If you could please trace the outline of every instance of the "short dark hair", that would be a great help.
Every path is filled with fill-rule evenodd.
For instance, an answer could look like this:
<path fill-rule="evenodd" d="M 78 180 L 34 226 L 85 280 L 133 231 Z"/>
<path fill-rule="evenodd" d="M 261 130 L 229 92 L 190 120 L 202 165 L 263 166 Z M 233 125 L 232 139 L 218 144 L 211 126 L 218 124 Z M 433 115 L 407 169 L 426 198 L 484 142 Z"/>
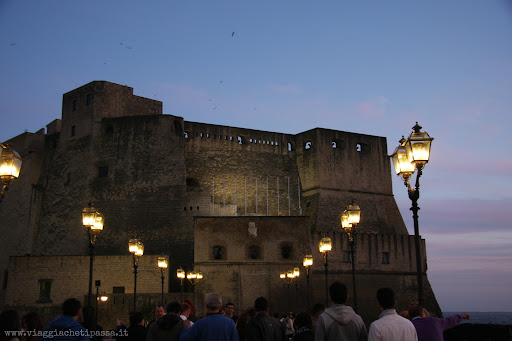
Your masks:
<path fill-rule="evenodd" d="M 392 289 L 388 288 L 379 288 L 377 292 L 377 299 L 382 308 L 386 309 L 390 309 L 394 307 L 395 305 L 395 299 L 394 292 Z"/>
<path fill-rule="evenodd" d="M 181 304 L 175 300 L 167 305 L 167 313 L 171 313 L 178 314 L 181 312 Z"/>
<path fill-rule="evenodd" d="M 268 301 L 263 297 L 259 297 L 255 300 L 254 307 L 255 312 L 267 311 L 268 307 Z"/>
<path fill-rule="evenodd" d="M 230 305 L 233 306 L 234 306 L 234 304 L 230 302 L 225 305 L 226 307 Z"/>
<path fill-rule="evenodd" d="M 75 316 L 79 313 L 78 312 L 82 307 L 81 303 L 78 299 L 74 298 L 70 298 L 66 300 L 65 300 L 62 305 L 62 311 L 63 315 L 70 316 Z"/>
<path fill-rule="evenodd" d="M 315 316 L 319 313 L 322 313 L 327 308 L 321 303 L 316 303 L 313 307 L 311 313 L 314 317 Z"/>
<path fill-rule="evenodd" d="M 409 318 L 411 319 L 415 317 L 420 316 L 422 315 L 423 309 L 420 305 L 411 305 L 408 310 Z"/>
<path fill-rule="evenodd" d="M 305 327 L 309 329 L 312 329 L 312 320 L 311 315 L 307 312 L 302 312 L 298 314 L 295 317 L 293 324 L 296 330 L 301 329 L 299 328 Z"/>
<path fill-rule="evenodd" d="M 339 304 L 345 304 L 347 299 L 347 287 L 343 283 L 336 281 L 329 286 L 329 293 L 331 298 L 334 303 Z"/>
<path fill-rule="evenodd" d="M 143 313 L 137 311 L 130 313 L 130 325 L 133 326 L 140 324 L 144 318 L 144 317 Z"/>

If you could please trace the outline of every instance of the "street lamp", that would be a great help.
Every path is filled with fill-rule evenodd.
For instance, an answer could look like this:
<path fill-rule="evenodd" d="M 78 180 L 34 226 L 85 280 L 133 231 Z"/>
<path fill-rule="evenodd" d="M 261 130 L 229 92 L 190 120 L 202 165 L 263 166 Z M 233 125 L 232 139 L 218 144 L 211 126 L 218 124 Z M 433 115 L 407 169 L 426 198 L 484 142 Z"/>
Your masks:
<path fill-rule="evenodd" d="M 181 267 L 177 269 L 177 276 L 180 280 L 181 293 L 180 300 L 182 303 L 183 301 L 183 281 L 186 277 L 185 272 Z"/>
<path fill-rule="evenodd" d="M 307 311 L 310 311 L 310 278 L 309 269 L 313 264 L 313 256 L 311 255 L 305 255 L 303 261 L 303 266 L 304 266 L 306 270 L 307 288 Z"/>
<path fill-rule="evenodd" d="M 144 246 L 142 242 L 135 238 L 133 238 L 129 240 L 129 252 L 132 253 L 133 257 L 134 277 L 134 307 L 133 311 L 136 311 L 136 303 L 137 305 L 136 296 L 137 274 L 138 264 L 139 258 L 143 255 L 144 251 Z"/>
<path fill-rule="evenodd" d="M 203 274 L 200 272 L 190 271 L 192 272 L 187 273 L 187 278 L 190 282 L 193 288 L 193 304 L 196 305 L 196 294 L 195 287 L 197 284 L 197 282 L 203 278 Z"/>
<path fill-rule="evenodd" d="M 425 165 L 429 160 L 432 138 L 425 132 L 421 132 L 422 127 L 417 124 L 412 128 L 414 130 L 407 139 L 402 138 L 399 145 L 391 156 L 396 173 L 403 179 L 404 183 L 408 190 L 409 197 L 412 202 L 411 210 L 413 213 L 415 241 L 417 272 L 418 292 L 418 301 L 419 305 L 424 305 L 423 290 L 423 274 L 421 256 L 421 238 L 419 234 L 418 213 L 419 208 L 417 202 L 419 198 L 419 180 L 422 174 L 422 171 Z M 414 189 L 410 187 L 409 179 L 416 169 L 418 171 Z"/>
<path fill-rule="evenodd" d="M 360 207 L 352 201 L 351 203 L 343 213 L 341 216 L 341 225 L 342 227 L 348 235 L 350 244 L 351 251 L 352 273 L 353 286 L 354 300 L 354 309 L 357 313 L 357 294 L 356 290 L 355 269 L 355 263 L 354 236 L 356 229 L 357 225 L 360 221 L 360 217 L 361 213 Z"/>
<path fill-rule="evenodd" d="M 323 260 L 325 268 L 325 275 L 326 297 L 326 305 L 327 307 L 329 303 L 328 282 L 328 254 L 332 249 L 332 242 L 330 238 L 326 236 L 320 240 L 319 245 L 319 250 L 323 255 Z"/>
<path fill-rule="evenodd" d="M 164 273 L 168 266 L 167 258 L 162 256 L 158 258 L 158 267 L 160 268 L 161 272 L 161 283 L 162 287 L 161 300 L 161 304 L 163 308 L 164 304 Z"/>
<path fill-rule="evenodd" d="M 0 192 L 0 202 L 1 202 L 7 189 L 9 185 L 12 180 L 19 177 L 20 169 L 21 169 L 22 159 L 18 153 L 12 149 L 10 144 L 5 144 L 0 143 L 0 177 L 3 183 L 2 188 Z"/>
<path fill-rule="evenodd" d="M 290 286 L 290 285 L 295 278 L 299 276 L 300 273 L 298 268 L 294 268 L 293 270 L 289 270 L 285 272 L 280 272 L 280 277 L 283 281 L 286 286 L 287 284 L 288 290 L 288 311 L 289 313 L 291 309 Z M 296 273 L 295 269 L 296 270 L 298 271 Z"/>
<path fill-rule="evenodd" d="M 95 208 L 91 202 L 89 202 L 87 207 L 82 210 L 82 222 L 84 227 L 86 227 L 89 239 L 89 253 L 90 259 L 89 276 L 88 299 L 88 306 L 91 306 L 92 289 L 93 273 L 94 251 L 95 242 L 98 235 L 103 229 L 104 219 L 103 215 Z"/>

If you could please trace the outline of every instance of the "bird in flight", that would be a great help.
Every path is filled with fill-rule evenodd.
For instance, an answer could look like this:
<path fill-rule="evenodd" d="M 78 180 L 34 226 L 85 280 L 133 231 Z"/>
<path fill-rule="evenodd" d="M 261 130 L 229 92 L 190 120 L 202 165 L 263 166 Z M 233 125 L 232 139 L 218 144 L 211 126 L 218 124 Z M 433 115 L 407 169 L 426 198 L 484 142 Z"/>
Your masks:
<path fill-rule="evenodd" d="M 235 34 L 235 32 L 232 32 L 232 38 Z"/>

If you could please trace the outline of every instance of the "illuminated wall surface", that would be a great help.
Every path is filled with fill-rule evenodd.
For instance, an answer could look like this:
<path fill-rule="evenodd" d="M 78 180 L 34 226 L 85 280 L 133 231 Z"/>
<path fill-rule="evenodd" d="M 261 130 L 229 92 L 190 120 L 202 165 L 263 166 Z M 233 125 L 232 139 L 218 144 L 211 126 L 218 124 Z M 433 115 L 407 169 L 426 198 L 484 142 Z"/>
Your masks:
<path fill-rule="evenodd" d="M 215 290 L 223 292 L 238 304 L 247 306 L 261 288 L 261 295 L 284 297 L 286 288 L 279 280 L 279 272 L 292 265 L 299 266 L 306 252 L 314 255 L 311 283 L 313 302 L 324 302 L 325 289 L 322 259 L 316 246 L 325 233 L 333 239 L 333 250 L 329 256 L 330 282 L 338 278 L 351 287 L 351 265 L 346 260 L 348 248 L 345 234 L 340 231 L 339 216 L 353 199 L 362 209 L 362 217 L 356 237 L 356 267 L 358 271 L 358 302 L 362 315 L 375 316 L 375 291 L 385 283 L 394 288 L 405 306 L 416 297 L 415 256 L 413 237 L 409 236 L 393 197 L 391 185 L 391 167 L 385 138 L 333 130 L 316 128 L 295 135 L 183 121 L 182 117 L 163 115 L 161 102 L 133 95 L 133 88 L 96 80 L 63 95 L 62 119 L 49 123 L 46 132 L 24 133 L 8 141 L 24 160 L 20 178 L 14 181 L 0 206 L 2 235 L 8 240 L 0 254 L 3 286 L 0 303 L 9 303 L 6 293 L 13 284 L 8 274 L 9 256 L 47 256 L 88 255 L 88 237 L 81 223 L 81 211 L 90 200 L 105 217 L 105 225 L 96 242 L 96 252 L 100 255 L 127 255 L 128 240 L 135 236 L 143 241 L 146 254 L 169 256 L 169 273 L 174 274 L 179 266 L 190 268 L 195 264 L 224 277 L 206 275 L 197 288 L 205 292 Z M 215 251 L 212 239 L 223 239 L 228 255 L 238 254 L 237 258 L 210 259 Z M 427 279 L 425 287 L 428 310 L 440 311 Z M 247 231 L 249 222 L 274 232 L 252 237 Z M 302 276 L 296 310 L 305 305 L 305 276 Z M 280 246 L 287 243 L 291 245 L 293 258 L 279 259 Z M 165 291 L 180 292 L 180 282 L 171 275 Z M 253 259 L 254 252 L 257 245 L 265 245 L 259 251 L 262 258 Z M 276 309 L 287 310 L 287 302 L 276 301 Z M 245 279 L 253 277 L 268 284 L 261 286 Z M 142 286 L 140 292 L 155 292 Z M 217 226 L 214 233 L 207 226 Z"/>

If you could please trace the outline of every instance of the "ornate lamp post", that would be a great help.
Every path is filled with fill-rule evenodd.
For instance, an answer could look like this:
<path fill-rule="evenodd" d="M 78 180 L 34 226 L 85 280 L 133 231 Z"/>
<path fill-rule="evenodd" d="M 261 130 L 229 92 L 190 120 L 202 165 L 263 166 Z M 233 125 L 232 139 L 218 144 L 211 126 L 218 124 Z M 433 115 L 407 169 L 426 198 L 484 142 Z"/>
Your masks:
<path fill-rule="evenodd" d="M 88 306 L 91 306 L 92 289 L 93 273 L 94 251 L 95 242 L 98 235 L 103 229 L 104 219 L 103 215 L 95 208 L 91 202 L 89 202 L 87 207 L 83 209 L 82 214 L 82 222 L 84 227 L 86 227 L 89 238 L 89 253 L 90 259 L 89 276 L 88 299 Z"/>
<path fill-rule="evenodd" d="M 311 255 L 305 255 L 303 261 L 303 266 L 304 266 L 306 270 L 307 288 L 307 311 L 310 311 L 310 278 L 309 269 L 313 264 L 313 256 Z"/>
<path fill-rule="evenodd" d="M 180 300 L 182 303 L 183 301 L 183 281 L 186 277 L 185 272 L 181 267 L 177 269 L 177 276 L 180 280 L 181 293 Z"/>
<path fill-rule="evenodd" d="M 280 277 L 283 281 L 286 286 L 287 284 L 288 290 L 288 312 L 290 312 L 291 308 L 290 288 L 290 285 L 295 277 L 295 269 L 299 270 L 296 268 L 293 270 L 289 270 L 285 272 L 282 272 L 280 273 Z"/>
<path fill-rule="evenodd" d="M 193 288 L 193 304 L 196 305 L 196 294 L 195 287 L 197 284 L 197 282 L 203 278 L 203 274 L 200 272 L 190 271 L 192 272 L 187 273 L 187 278 L 190 282 Z"/>
<path fill-rule="evenodd" d="M 134 309 L 132 310 L 136 311 L 136 303 L 137 305 L 136 297 L 137 271 L 139 258 L 143 255 L 144 251 L 144 246 L 142 242 L 135 238 L 129 240 L 129 248 L 130 254 L 131 252 L 133 256 L 134 278 Z"/>
<path fill-rule="evenodd" d="M 0 202 L 1 202 L 7 189 L 9 185 L 12 180 L 19 177 L 20 169 L 21 169 L 22 159 L 18 153 L 12 149 L 11 145 L 5 144 L 0 143 L 0 177 L 3 183 L 2 188 L 0 192 Z"/>
<path fill-rule="evenodd" d="M 417 202 L 419 198 L 419 180 L 422 174 L 422 171 L 425 165 L 429 160 L 432 138 L 425 132 L 421 132 L 422 127 L 416 122 L 413 131 L 407 139 L 402 138 L 399 145 L 391 156 L 396 173 L 403 179 L 404 183 L 408 190 L 409 197 L 412 202 L 411 210 L 413 214 L 415 238 L 416 260 L 417 268 L 418 296 L 418 304 L 424 305 L 423 290 L 423 273 L 421 255 L 421 238 L 419 234 L 418 213 L 419 208 Z M 416 169 L 418 172 L 416 178 L 414 190 L 410 187 L 409 179 Z"/>
<path fill-rule="evenodd" d="M 323 255 L 323 260 L 325 268 L 325 276 L 326 296 L 326 307 L 327 307 L 329 303 L 328 282 L 328 254 L 332 249 L 332 242 L 330 238 L 326 236 L 320 240 L 319 245 L 319 250 Z"/>
<path fill-rule="evenodd" d="M 341 216 L 341 225 L 342 227 L 348 235 L 350 244 L 351 251 L 352 273 L 353 286 L 354 298 L 354 309 L 357 313 L 357 296 L 355 274 L 355 263 L 354 236 L 356 229 L 357 225 L 360 221 L 360 217 L 361 211 L 359 206 L 352 202 L 343 213 Z"/>
<path fill-rule="evenodd" d="M 161 283 L 162 287 L 161 298 L 161 302 L 162 308 L 164 305 L 164 273 L 166 268 L 167 270 L 168 264 L 167 259 L 164 257 L 162 256 L 158 258 L 158 267 L 160 268 L 161 272 Z"/>

